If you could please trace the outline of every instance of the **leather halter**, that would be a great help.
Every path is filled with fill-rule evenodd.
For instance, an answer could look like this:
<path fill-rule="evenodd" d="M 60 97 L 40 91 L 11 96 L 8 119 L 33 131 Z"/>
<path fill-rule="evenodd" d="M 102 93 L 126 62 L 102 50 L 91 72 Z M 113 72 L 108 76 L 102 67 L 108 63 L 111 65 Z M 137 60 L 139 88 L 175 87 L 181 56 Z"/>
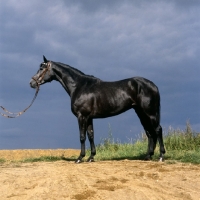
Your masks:
<path fill-rule="evenodd" d="M 50 76 L 50 70 L 51 62 L 47 62 L 49 63 L 44 63 L 42 64 L 47 66 L 44 70 L 39 76 L 39 77 L 36 78 L 34 77 L 31 78 L 36 82 L 38 87 L 40 87 L 38 86 L 42 83 L 40 83 L 43 79 L 47 71 L 48 71 L 48 72 Z"/>

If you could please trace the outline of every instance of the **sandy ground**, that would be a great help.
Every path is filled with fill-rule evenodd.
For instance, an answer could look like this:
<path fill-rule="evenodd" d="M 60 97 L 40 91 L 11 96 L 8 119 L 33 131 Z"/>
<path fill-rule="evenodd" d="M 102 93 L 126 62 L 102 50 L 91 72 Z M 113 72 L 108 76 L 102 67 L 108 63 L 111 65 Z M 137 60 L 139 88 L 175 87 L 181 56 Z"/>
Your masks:
<path fill-rule="evenodd" d="M 23 159 L 32 156 L 37 157 L 44 155 L 62 155 L 68 157 L 71 155 L 77 155 L 80 151 L 72 150 L 25 150 L 4 151 L 0 150 L 0 157 L 9 161 L 0 165 L 0 200 L 9 200 L 49 200 L 53 199 L 58 200 L 69 199 L 82 200 L 86 199 L 93 200 L 146 200 L 155 200 L 159 199 L 174 200 L 200 200 L 200 165 L 195 165 L 179 163 L 173 164 L 153 162 L 133 161 L 128 160 L 116 161 L 105 161 L 90 163 L 86 163 L 76 164 L 72 161 L 41 162 L 33 163 L 9 162 L 12 160 Z"/>

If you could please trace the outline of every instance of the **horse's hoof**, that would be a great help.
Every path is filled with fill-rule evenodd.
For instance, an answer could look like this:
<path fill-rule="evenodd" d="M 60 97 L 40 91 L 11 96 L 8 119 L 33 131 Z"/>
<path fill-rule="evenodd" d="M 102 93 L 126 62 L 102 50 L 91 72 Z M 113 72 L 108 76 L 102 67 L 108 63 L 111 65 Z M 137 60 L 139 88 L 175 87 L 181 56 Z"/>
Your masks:
<path fill-rule="evenodd" d="M 150 157 L 149 155 L 145 157 L 144 160 L 145 161 L 151 161 L 152 160 L 151 155 Z"/>
<path fill-rule="evenodd" d="M 162 157 L 160 157 L 159 160 L 159 162 L 164 162 L 164 158 Z"/>
<path fill-rule="evenodd" d="M 78 159 L 74 162 L 77 164 L 81 163 L 83 161 L 79 159 Z"/>
<path fill-rule="evenodd" d="M 86 161 L 89 162 L 95 162 L 93 158 L 90 158 Z"/>

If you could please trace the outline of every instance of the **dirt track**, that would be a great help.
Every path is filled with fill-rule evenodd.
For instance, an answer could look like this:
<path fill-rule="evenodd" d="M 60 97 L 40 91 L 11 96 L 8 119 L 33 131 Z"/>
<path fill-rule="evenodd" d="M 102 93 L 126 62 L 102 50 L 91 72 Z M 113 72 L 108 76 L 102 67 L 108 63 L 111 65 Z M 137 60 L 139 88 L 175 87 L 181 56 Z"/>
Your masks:
<path fill-rule="evenodd" d="M 178 200 L 188 200 L 192 199 L 196 200 L 200 200 L 200 165 L 182 164 L 172 164 L 152 162 L 134 161 L 125 160 L 121 161 L 108 161 L 76 164 L 71 161 L 42 162 L 32 163 L 17 163 L 7 162 L 0 165 L 0 199 L 4 200 L 8 199 L 13 200 L 38 200 L 42 199 L 46 200 L 53 199 L 57 200 L 68 199 L 82 200 L 86 199 L 101 200 L 109 199 L 124 200 L 154 200 L 159 199 Z M 25 158 L 32 153 L 36 155 L 37 152 L 39 156 L 44 155 L 44 152 L 38 150 L 38 151 L 9 151 L 0 151 L 0 158 L 4 158 L 8 160 Z M 64 156 L 72 154 L 75 155 L 79 152 L 71 150 L 69 151 L 60 150 Z M 58 154 L 58 151 L 49 150 L 51 155 Z"/>

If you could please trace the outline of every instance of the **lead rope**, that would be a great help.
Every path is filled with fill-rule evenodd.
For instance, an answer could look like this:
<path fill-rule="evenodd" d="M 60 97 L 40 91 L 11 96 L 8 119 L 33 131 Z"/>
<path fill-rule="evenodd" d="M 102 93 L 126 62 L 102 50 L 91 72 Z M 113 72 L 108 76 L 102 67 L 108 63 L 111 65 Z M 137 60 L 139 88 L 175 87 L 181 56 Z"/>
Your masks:
<path fill-rule="evenodd" d="M 29 106 L 22 111 L 21 112 L 13 113 L 9 111 L 5 108 L 2 106 L 0 106 L 1 110 L 2 108 L 4 112 L 8 113 L 8 114 L 5 114 L 0 112 L 0 113 L 3 117 L 10 118 L 14 118 L 18 117 L 27 111 L 32 105 L 36 98 L 39 91 L 39 88 L 40 84 L 38 82 L 39 79 L 43 80 L 44 77 L 47 71 L 48 71 L 50 74 L 49 69 L 51 65 L 51 63 L 49 62 L 45 64 L 47 65 L 47 67 L 37 79 L 33 77 L 32 78 L 37 84 L 36 92 L 35 93 L 34 97 Z M 10 115 L 8 115 L 9 113 Z"/>
<path fill-rule="evenodd" d="M 33 78 L 31 78 L 35 80 L 37 84 L 36 92 L 35 93 L 34 97 L 29 106 L 22 111 L 21 112 L 13 113 L 9 111 L 5 108 L 2 106 L 0 106 L 0 108 L 2 108 L 4 112 L 8 113 L 8 114 L 5 114 L 0 112 L 0 113 L 3 117 L 10 118 L 14 118 L 18 117 L 27 111 L 32 105 L 36 98 L 39 91 L 39 85 L 37 81 L 38 80 L 36 80 Z M 9 113 L 10 115 L 8 115 Z"/>

